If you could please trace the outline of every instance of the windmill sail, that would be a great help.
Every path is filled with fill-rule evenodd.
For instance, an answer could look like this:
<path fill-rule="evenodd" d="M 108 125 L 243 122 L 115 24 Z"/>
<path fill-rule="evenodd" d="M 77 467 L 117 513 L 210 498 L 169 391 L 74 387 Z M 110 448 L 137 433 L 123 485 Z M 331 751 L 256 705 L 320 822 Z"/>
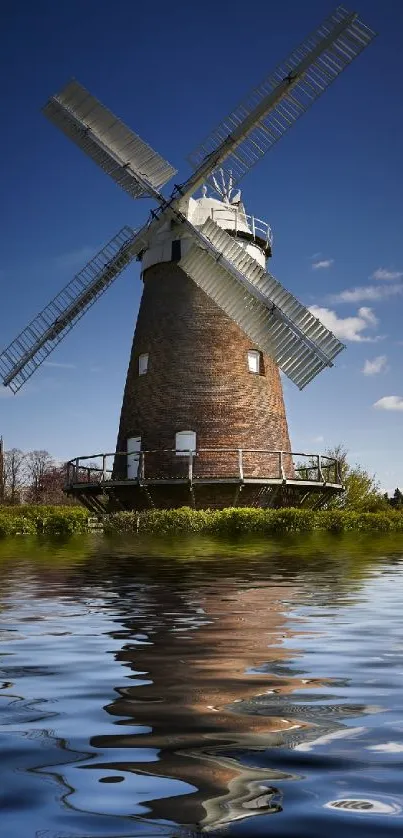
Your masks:
<path fill-rule="evenodd" d="M 134 198 L 152 194 L 162 186 L 176 173 L 175 169 L 106 108 L 84 88 L 74 80 L 69 83 L 56 95 L 51 98 L 43 109 L 46 116 L 85 152 L 125 191 Z"/>
<path fill-rule="evenodd" d="M 364 24 L 355 13 L 351 13 L 339 6 L 299 47 L 220 124 L 188 158 L 191 164 L 197 171 L 187 182 L 198 186 L 206 179 L 214 189 L 214 171 L 219 167 L 223 168 L 227 177 L 231 176 L 233 187 L 289 129 L 295 122 L 375 37 L 375 33 Z"/>
<path fill-rule="evenodd" d="M 260 349 L 270 355 L 289 378 L 302 390 L 325 366 L 332 366 L 333 359 L 344 347 L 331 332 L 269 274 L 230 236 L 209 219 L 199 232 L 193 228 L 193 235 L 197 241 L 183 257 L 178 264 L 211 299 L 215 301 L 243 330 Z"/>
<path fill-rule="evenodd" d="M 50 354 L 75 324 L 107 289 L 141 249 L 142 245 L 141 237 L 129 227 L 124 227 L 64 288 L 31 322 L 9 345 L 0 355 L 0 371 L 3 377 L 3 383 L 16 393 L 37 368 Z"/>

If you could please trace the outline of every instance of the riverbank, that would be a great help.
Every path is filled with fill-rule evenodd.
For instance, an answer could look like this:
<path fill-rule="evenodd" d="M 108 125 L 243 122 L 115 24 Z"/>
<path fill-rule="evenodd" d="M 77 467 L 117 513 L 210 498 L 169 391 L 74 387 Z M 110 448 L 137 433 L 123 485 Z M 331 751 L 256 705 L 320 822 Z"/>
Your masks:
<path fill-rule="evenodd" d="M 104 533 L 108 535 L 148 533 L 158 535 L 169 534 L 252 534 L 271 535 L 320 531 L 333 533 L 344 532 L 403 532 L 403 513 L 394 510 L 371 513 L 336 510 L 319 511 L 288 508 L 275 509 L 233 508 L 221 510 L 195 510 L 185 507 L 180 509 L 166 510 L 153 510 L 142 512 L 121 512 L 105 515 L 102 520 Z M 0 508 L 0 536 L 48 534 L 53 535 L 70 535 L 88 532 L 92 515 L 81 507 L 59 507 L 19 506 Z"/>

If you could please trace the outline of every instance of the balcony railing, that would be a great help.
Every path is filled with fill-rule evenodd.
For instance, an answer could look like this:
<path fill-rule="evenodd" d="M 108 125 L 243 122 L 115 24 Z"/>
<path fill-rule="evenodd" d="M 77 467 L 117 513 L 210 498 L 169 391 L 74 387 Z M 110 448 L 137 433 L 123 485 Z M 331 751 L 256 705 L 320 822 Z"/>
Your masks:
<path fill-rule="evenodd" d="M 264 242 L 266 246 L 271 248 L 273 243 L 273 233 L 271 227 L 266 222 L 235 207 L 229 205 L 228 207 L 218 208 L 212 208 L 211 213 L 212 220 L 222 227 L 228 230 L 234 230 L 235 234 L 240 233 L 249 233 L 255 241 L 257 238 L 260 242 Z"/>
<path fill-rule="evenodd" d="M 278 482 L 286 484 L 304 483 L 308 485 L 342 485 L 340 461 L 327 455 L 276 451 L 261 449 L 201 448 L 194 451 L 185 452 L 174 449 L 159 449 L 134 452 L 114 452 L 83 456 L 73 459 L 67 463 L 67 486 L 86 484 L 173 482 L 224 482 L 228 481 L 251 482 Z M 132 477 L 127 478 L 129 457 Z"/>

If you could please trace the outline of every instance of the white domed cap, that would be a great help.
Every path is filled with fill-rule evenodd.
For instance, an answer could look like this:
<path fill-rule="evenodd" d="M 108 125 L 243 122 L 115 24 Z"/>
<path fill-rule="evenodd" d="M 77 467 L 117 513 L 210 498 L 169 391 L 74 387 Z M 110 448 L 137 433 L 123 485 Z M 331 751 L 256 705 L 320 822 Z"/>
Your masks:
<path fill-rule="evenodd" d="M 240 232 L 251 233 L 248 223 L 243 205 L 231 204 L 212 197 L 203 196 L 198 199 L 189 201 L 189 212 L 188 219 L 196 226 L 202 226 L 209 217 L 219 226 L 227 230 L 236 230 Z"/>

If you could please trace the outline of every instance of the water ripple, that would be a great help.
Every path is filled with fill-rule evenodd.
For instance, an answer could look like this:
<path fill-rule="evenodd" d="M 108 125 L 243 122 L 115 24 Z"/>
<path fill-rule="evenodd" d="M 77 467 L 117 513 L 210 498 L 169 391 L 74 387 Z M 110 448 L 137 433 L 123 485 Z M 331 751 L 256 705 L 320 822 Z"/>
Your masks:
<path fill-rule="evenodd" d="M 341 557 L 327 552 L 300 560 L 295 547 L 293 555 L 249 555 L 243 546 L 224 561 L 212 554 L 161 558 L 152 553 L 144 555 L 95 541 L 92 547 L 64 547 L 37 562 L 27 554 L 0 562 L 0 807 L 2 827 L 7 838 L 127 838 L 167 836 L 182 838 L 202 833 L 249 836 L 337 837 L 384 836 L 400 832 L 402 811 L 403 724 L 401 697 L 403 662 L 403 561 L 394 549 L 371 559 L 344 546 Z"/>

